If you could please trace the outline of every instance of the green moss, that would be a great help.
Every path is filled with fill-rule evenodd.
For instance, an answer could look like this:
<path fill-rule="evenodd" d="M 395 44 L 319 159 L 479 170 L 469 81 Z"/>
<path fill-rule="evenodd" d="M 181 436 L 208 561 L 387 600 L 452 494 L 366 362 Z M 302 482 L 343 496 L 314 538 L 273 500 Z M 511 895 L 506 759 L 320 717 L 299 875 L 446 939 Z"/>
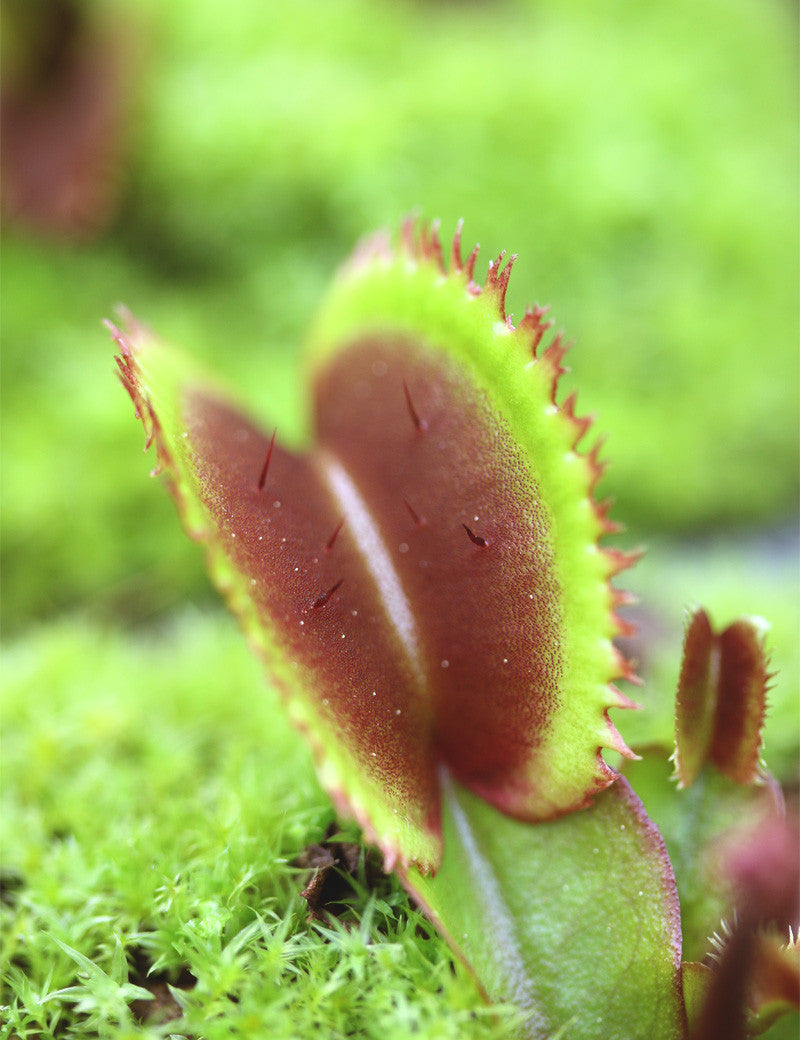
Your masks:
<path fill-rule="evenodd" d="M 4 1037 L 33 1035 L 128 1036 L 162 1036 L 155 1023 L 136 1022 L 145 1012 L 135 1002 L 154 979 L 173 984 L 185 1018 L 169 1023 L 169 1032 L 210 1037 L 302 1036 L 316 1029 L 326 1036 L 509 1036 L 514 1019 L 508 1010 L 487 1011 L 473 981 L 392 878 L 382 878 L 369 890 L 363 874 L 344 918 L 310 925 L 299 892 L 306 874 L 291 863 L 307 844 L 321 839 L 332 816 L 303 744 L 287 726 L 273 691 L 265 688 L 232 623 L 220 616 L 186 615 L 156 640 L 126 640 L 78 620 L 38 632 L 8 651 L 4 663 L 3 730 L 3 970 Z"/>
<path fill-rule="evenodd" d="M 343 921 L 309 925 L 299 892 L 305 875 L 291 864 L 306 844 L 320 840 L 332 816 L 303 742 L 289 727 L 276 698 L 227 615 L 190 612 L 164 626 L 159 635 L 122 636 L 78 618 L 36 631 L 5 649 L 2 706 L 2 945 L 0 1003 L 7 1007 L 0 1037 L 24 1036 L 139 1037 L 174 1035 L 295 1037 L 317 1028 L 324 1035 L 498 1038 L 513 1035 L 515 1016 L 509 1008 L 486 1009 L 472 980 L 391 877 L 367 889 L 363 875 Z M 185 1017 L 162 1026 L 143 1020 L 145 1005 L 133 1003 L 156 982 L 172 985 Z"/>

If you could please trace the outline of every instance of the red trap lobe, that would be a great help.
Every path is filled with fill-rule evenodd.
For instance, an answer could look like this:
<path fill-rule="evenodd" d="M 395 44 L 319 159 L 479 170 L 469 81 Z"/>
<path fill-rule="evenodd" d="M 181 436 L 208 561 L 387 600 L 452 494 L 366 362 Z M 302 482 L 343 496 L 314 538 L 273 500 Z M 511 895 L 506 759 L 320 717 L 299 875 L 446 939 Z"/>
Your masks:
<path fill-rule="evenodd" d="M 225 543 L 224 550 L 246 582 L 246 592 L 255 612 L 274 632 L 277 657 L 266 661 L 268 666 L 287 659 L 295 673 L 303 671 L 306 687 L 318 700 L 316 707 L 363 770 L 388 788 L 392 801 L 408 806 L 408 814 L 421 827 L 433 827 L 438 788 L 428 734 L 427 711 L 415 676 L 381 610 L 373 582 L 360 551 L 314 460 L 288 452 L 277 441 L 272 448 L 267 490 L 259 491 L 252 478 L 271 447 L 266 438 L 228 405 L 197 389 L 187 394 L 184 408 L 193 455 L 197 485 Z M 335 551 L 325 551 L 334 529 Z"/>
<path fill-rule="evenodd" d="M 433 707 L 433 737 L 438 755 L 459 779 L 505 811 L 525 816 L 526 781 L 519 780 L 557 703 L 560 666 L 558 589 L 553 574 L 547 514 L 540 502 L 528 466 L 496 412 L 459 365 L 402 339 L 361 342 L 336 358 L 318 380 L 316 391 L 318 438 L 326 453 L 336 458 L 366 500 L 410 609 L 426 694 Z M 408 437 L 408 395 L 397 387 L 414 387 L 414 402 L 427 421 L 426 437 Z M 469 517 L 476 529 L 463 524 L 469 538 L 454 539 L 453 514 Z M 418 503 L 427 520 L 423 527 L 409 502 Z M 406 513 L 416 522 L 410 533 Z"/>
<path fill-rule="evenodd" d="M 525 817 L 537 747 L 559 698 L 560 659 L 558 589 L 553 573 L 547 515 L 528 467 L 496 412 L 460 366 L 403 339 L 360 342 L 336 358 L 316 382 L 317 451 L 311 456 L 293 456 L 219 402 L 198 391 L 187 396 L 187 412 L 198 480 L 206 504 L 227 541 L 226 551 L 247 580 L 257 613 L 270 620 L 283 653 L 309 676 L 308 687 L 361 767 L 377 777 L 423 826 L 435 826 L 439 812 L 437 770 L 443 762 L 457 778 L 505 812 Z M 409 436 L 409 410 L 426 415 L 425 437 Z M 454 519 L 460 514 L 476 526 L 462 523 L 468 537 L 454 538 Z M 270 483 L 255 488 L 251 475 L 261 469 Z"/>

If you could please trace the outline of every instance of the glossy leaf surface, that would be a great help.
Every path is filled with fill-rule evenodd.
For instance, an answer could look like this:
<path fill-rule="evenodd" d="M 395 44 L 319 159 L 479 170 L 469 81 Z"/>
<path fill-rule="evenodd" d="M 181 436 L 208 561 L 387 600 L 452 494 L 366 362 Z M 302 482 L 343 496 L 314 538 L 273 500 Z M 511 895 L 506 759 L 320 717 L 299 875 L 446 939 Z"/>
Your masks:
<path fill-rule="evenodd" d="M 673 875 L 660 835 L 626 781 L 620 780 L 597 798 L 591 808 L 532 828 L 503 816 L 452 781 L 445 785 L 444 828 L 446 855 L 440 872 L 430 879 L 411 872 L 405 879 L 474 971 L 492 999 L 509 1001 L 527 1011 L 526 1037 L 568 1036 L 572 1040 L 604 1038 L 663 1040 L 685 1037 L 686 1027 L 680 972 L 681 949 L 679 912 Z"/>

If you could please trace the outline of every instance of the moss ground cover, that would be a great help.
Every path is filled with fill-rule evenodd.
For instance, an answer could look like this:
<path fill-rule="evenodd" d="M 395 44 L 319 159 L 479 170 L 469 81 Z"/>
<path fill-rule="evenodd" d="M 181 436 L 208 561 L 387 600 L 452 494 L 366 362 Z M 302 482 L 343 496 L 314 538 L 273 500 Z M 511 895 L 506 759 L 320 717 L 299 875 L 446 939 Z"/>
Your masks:
<path fill-rule="evenodd" d="M 2 1036 L 151 1037 L 298 1037 L 315 1028 L 332 1036 L 511 1037 L 517 1018 L 512 1008 L 486 1008 L 474 983 L 392 877 L 368 883 L 363 872 L 338 918 L 311 925 L 300 892 L 308 873 L 293 864 L 306 845 L 321 841 L 333 815 L 317 783 L 306 747 L 292 730 L 228 616 L 190 611 L 166 621 L 156 638 L 150 631 L 122 634 L 78 616 L 35 630 L 6 651 L 4 665 L 2 788 L 3 850 L 2 895 Z M 663 725 L 657 710 L 643 713 L 640 729 L 649 721 L 656 740 Z M 797 1024 L 785 1019 L 769 1035 L 789 1038 Z M 670 671 L 662 652 L 660 670 Z"/>
<path fill-rule="evenodd" d="M 486 1010 L 474 982 L 390 877 L 367 887 L 363 873 L 340 916 L 311 925 L 300 893 L 308 873 L 292 864 L 308 843 L 320 842 L 333 816 L 301 740 L 289 729 L 274 695 L 265 690 L 232 622 L 218 615 L 178 617 L 159 638 L 124 638 L 76 619 L 31 636 L 7 655 L 5 666 L 4 728 L 3 1036 L 111 1036 L 300 1037 L 320 1028 L 324 1035 L 499 1037 L 511 1035 L 513 1010 Z M 47 689 L 46 713 L 36 691 Z M 88 654 L 96 662 L 89 675 L 84 666 Z"/>

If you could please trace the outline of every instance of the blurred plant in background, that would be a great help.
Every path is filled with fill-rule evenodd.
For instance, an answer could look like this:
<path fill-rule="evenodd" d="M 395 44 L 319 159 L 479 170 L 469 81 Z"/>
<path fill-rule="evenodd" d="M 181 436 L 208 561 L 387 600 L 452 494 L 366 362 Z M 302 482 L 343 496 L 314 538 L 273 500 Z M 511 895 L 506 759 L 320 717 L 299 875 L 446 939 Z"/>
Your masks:
<path fill-rule="evenodd" d="M 99 321 L 121 299 L 168 340 L 185 344 L 244 389 L 253 410 L 298 446 L 306 435 L 298 346 L 330 273 L 365 231 L 390 225 L 414 207 L 451 229 L 462 215 L 488 257 L 505 248 L 521 254 L 507 308 L 520 317 L 533 292 L 577 342 L 571 361 L 580 372 L 580 410 L 598 412 L 614 465 L 599 492 L 616 496 L 615 515 L 630 524 L 625 543 L 646 542 L 652 550 L 637 570 L 641 635 L 627 651 L 640 658 L 647 712 L 627 725 L 633 739 L 669 733 L 682 611 L 696 600 L 722 619 L 756 611 L 772 621 L 773 664 L 781 673 L 765 738 L 771 769 L 793 783 L 798 755 L 796 630 L 798 453 L 797 44 L 792 6 L 776 0 L 685 0 L 645 5 L 629 0 L 472 0 L 299 0 L 291 5 L 233 0 L 222 8 L 205 0 L 8 0 L 2 13 L 3 405 L 2 618 L 6 642 L 10 731 L 17 704 L 77 699 L 94 688 L 63 644 L 72 627 L 81 648 L 121 631 L 156 641 L 189 595 L 203 610 L 216 608 L 197 549 L 185 543 L 168 503 L 135 468 L 119 464 L 141 440 L 114 385 L 108 343 Z M 33 837 L 23 827 L 11 852 L 30 859 Z M 18 762 L 39 762 L 23 726 Z"/>

